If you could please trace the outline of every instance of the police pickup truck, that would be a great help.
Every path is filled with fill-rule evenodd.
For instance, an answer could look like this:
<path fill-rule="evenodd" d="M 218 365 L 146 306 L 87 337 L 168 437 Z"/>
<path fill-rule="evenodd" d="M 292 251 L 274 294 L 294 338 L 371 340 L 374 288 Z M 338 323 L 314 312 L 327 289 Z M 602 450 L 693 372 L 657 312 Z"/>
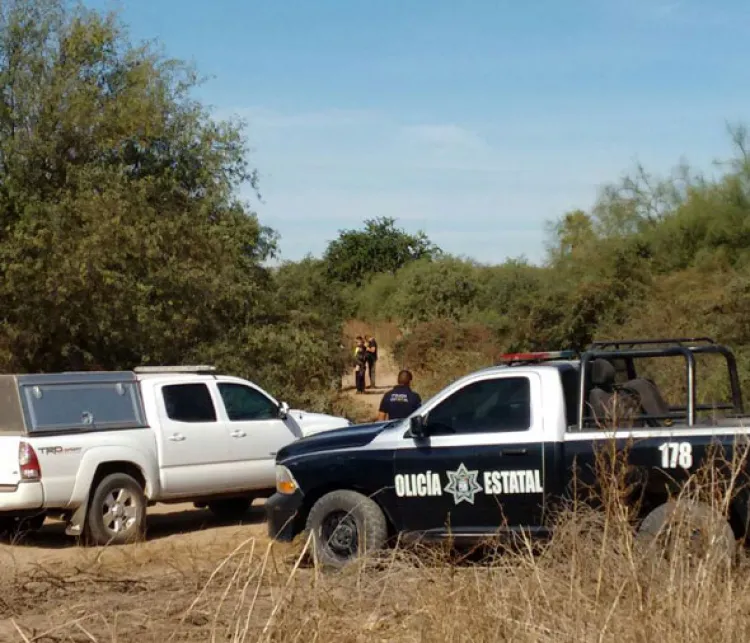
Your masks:
<path fill-rule="evenodd" d="M 704 461 L 711 441 L 725 446 L 724 456 L 731 458 L 737 437 L 747 437 L 735 357 L 730 349 L 707 338 L 680 338 L 676 339 L 597 342 L 580 354 L 570 351 L 505 355 L 498 365 L 474 372 L 452 383 L 405 419 L 352 426 L 301 439 L 282 448 L 276 458 L 276 493 L 266 502 L 269 536 L 280 541 L 292 541 L 299 533 L 312 534 L 318 560 L 333 567 L 345 564 L 364 550 L 379 550 L 396 535 L 470 542 L 521 530 L 532 535 L 550 534 L 557 503 L 570 497 L 574 475 L 580 486 L 598 484 L 595 463 L 597 446 L 608 440 L 627 456 L 627 465 L 639 475 L 641 494 L 639 529 L 652 528 L 667 518 L 669 497 Z M 703 405 L 696 402 L 696 358 L 725 361 L 731 401 Z M 653 380 L 637 369 L 675 363 L 684 374 L 680 404 L 670 406 Z M 743 495 L 734 500 L 727 520 L 721 519 L 723 537 L 732 542 L 743 536 L 749 497 Z M 617 395 L 637 404 L 626 422 L 606 415 Z"/>

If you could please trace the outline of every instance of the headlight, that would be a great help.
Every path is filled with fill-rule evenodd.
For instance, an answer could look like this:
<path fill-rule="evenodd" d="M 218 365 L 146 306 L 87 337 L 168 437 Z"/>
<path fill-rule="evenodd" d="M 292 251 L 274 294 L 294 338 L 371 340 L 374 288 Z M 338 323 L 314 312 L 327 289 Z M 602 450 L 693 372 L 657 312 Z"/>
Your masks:
<path fill-rule="evenodd" d="M 277 492 L 287 495 L 291 495 L 300 488 L 299 487 L 294 477 L 287 467 L 280 465 L 276 465 L 275 472 L 276 470 L 276 486 Z"/>

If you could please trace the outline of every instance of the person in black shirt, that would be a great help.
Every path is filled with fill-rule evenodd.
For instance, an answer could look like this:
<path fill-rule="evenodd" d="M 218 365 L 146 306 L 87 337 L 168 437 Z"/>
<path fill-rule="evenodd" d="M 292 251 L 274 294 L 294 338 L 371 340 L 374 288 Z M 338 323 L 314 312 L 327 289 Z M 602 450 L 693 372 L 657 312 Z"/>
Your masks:
<path fill-rule="evenodd" d="M 367 353 L 367 363 L 369 374 L 370 384 L 370 388 L 375 388 L 376 384 L 375 380 L 376 364 L 378 357 L 378 348 L 377 343 L 374 337 L 370 335 L 366 335 L 364 336 Z"/>
<path fill-rule="evenodd" d="M 398 375 L 398 385 L 384 394 L 381 400 L 378 415 L 378 420 L 384 420 L 405 418 L 421 406 L 422 401 L 420 396 L 411 389 L 412 375 L 408 370 L 401 370 Z"/>
<path fill-rule="evenodd" d="M 358 336 L 354 355 L 355 367 L 355 380 L 356 392 L 362 395 L 365 391 L 365 374 L 367 355 L 366 345 L 362 338 Z"/>

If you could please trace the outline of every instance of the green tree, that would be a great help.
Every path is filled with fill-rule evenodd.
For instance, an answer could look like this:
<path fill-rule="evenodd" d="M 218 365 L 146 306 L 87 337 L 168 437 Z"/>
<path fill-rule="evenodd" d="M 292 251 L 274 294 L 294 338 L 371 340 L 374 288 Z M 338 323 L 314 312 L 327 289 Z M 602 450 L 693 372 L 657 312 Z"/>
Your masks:
<path fill-rule="evenodd" d="M 441 250 L 431 242 L 424 232 L 420 231 L 413 235 L 395 227 L 395 219 L 387 217 L 365 220 L 364 230 L 349 229 L 340 231 L 338 238 L 329 243 L 323 257 L 327 267 L 327 273 L 330 279 L 344 283 L 361 286 L 377 273 L 394 273 L 406 264 L 419 259 L 436 257 Z"/>
<path fill-rule="evenodd" d="M 595 241 L 597 236 L 594 227 L 594 223 L 591 216 L 582 210 L 578 209 L 567 213 L 560 219 L 547 227 L 551 240 L 548 244 L 548 251 L 551 262 L 560 261 L 568 257 L 585 253 L 588 245 Z"/>
<path fill-rule="evenodd" d="M 388 304 L 392 312 L 399 311 L 401 320 L 407 325 L 438 319 L 445 319 L 456 321 L 463 319 L 474 309 L 478 290 L 476 266 L 469 262 L 449 256 L 433 260 L 423 259 L 405 266 L 398 274 L 398 289 L 390 298 Z"/>
<path fill-rule="evenodd" d="M 214 121 L 203 106 L 190 97 L 197 82 L 195 72 L 177 61 L 164 59 L 149 47 L 129 44 L 116 17 L 76 8 L 54 0 L 17 0 L 3 3 L 0 19 L 0 174 L 0 336 L 6 370 L 52 370 L 93 367 L 120 368 L 143 362 L 178 362 L 223 338 L 228 329 L 262 323 L 271 317 L 271 279 L 261 262 L 274 253 L 276 238 L 235 195 L 241 183 L 255 184 L 255 173 L 248 168 L 241 124 Z"/>

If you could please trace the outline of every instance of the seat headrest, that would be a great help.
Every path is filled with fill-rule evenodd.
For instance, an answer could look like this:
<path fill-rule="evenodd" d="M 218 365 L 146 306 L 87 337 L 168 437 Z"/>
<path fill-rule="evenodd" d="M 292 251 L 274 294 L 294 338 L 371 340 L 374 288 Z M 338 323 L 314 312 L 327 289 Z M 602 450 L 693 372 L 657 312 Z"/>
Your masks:
<path fill-rule="evenodd" d="M 590 365 L 591 373 L 591 381 L 594 386 L 610 386 L 614 383 L 616 375 L 616 371 L 614 366 L 608 360 L 600 358 L 592 361 Z"/>

